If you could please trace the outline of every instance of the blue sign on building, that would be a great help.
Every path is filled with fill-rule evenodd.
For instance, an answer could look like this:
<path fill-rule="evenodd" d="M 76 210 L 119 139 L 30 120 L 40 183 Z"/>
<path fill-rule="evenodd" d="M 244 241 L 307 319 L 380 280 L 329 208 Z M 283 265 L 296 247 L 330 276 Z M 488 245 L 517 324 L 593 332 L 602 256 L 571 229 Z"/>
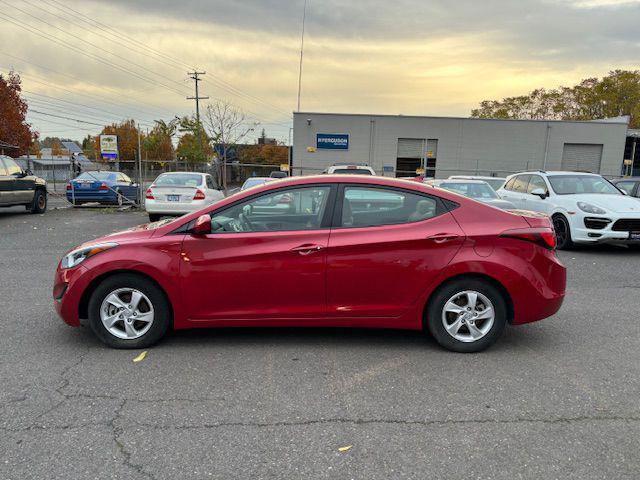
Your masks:
<path fill-rule="evenodd" d="M 348 150 L 349 146 L 349 134 L 332 134 L 318 133 L 317 138 L 316 145 L 317 149 L 329 149 L 344 150 Z"/>

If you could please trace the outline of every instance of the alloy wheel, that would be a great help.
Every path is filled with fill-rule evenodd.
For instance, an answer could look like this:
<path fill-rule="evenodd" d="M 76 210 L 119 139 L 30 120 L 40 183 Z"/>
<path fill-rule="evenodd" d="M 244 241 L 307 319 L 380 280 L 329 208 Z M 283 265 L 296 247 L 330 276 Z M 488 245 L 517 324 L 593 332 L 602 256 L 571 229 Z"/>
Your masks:
<path fill-rule="evenodd" d="M 152 304 L 148 297 L 140 291 L 132 288 L 120 288 L 108 294 L 103 301 L 100 308 L 100 318 L 106 330 L 117 338 L 128 340 L 137 339 L 144 335 L 152 326 L 154 319 L 154 309 Z"/>
<path fill-rule="evenodd" d="M 494 323 L 496 313 L 492 303 L 485 295 L 477 291 L 467 290 L 455 294 L 445 303 L 442 313 L 442 322 L 445 329 L 452 337 L 461 342 L 469 343 L 477 341 L 489 333 Z"/>
<path fill-rule="evenodd" d="M 566 242 L 568 233 L 566 223 L 561 217 L 557 216 L 553 218 L 553 225 L 556 237 L 556 243 L 558 246 L 560 248 L 564 246 Z"/>

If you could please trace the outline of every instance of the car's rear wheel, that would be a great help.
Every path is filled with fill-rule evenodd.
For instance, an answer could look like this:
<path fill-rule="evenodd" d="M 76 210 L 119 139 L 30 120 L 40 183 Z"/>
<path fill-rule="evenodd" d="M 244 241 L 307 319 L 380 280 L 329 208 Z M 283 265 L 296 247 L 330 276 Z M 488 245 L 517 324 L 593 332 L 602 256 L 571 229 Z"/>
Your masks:
<path fill-rule="evenodd" d="M 47 199 L 46 192 L 42 189 L 36 189 L 32 203 L 30 207 L 28 207 L 31 213 L 38 214 L 44 213 L 46 211 L 47 203 Z"/>
<path fill-rule="evenodd" d="M 435 292 L 429 303 L 427 311 L 427 328 L 431 334 L 441 346 L 453 351 L 467 353 L 482 351 L 494 343 L 502 334 L 507 322 L 507 310 L 505 300 L 499 290 L 493 286 L 490 282 L 474 278 L 459 279 L 445 285 Z"/>
<path fill-rule="evenodd" d="M 96 336 L 103 342 L 113 348 L 145 348 L 154 344 L 164 336 L 170 326 L 171 318 L 171 307 L 162 290 L 149 279 L 133 274 L 119 274 L 108 278 L 97 287 L 91 296 L 88 307 L 89 323 Z"/>
<path fill-rule="evenodd" d="M 161 215 L 157 214 L 148 214 L 150 222 L 155 222 L 161 219 Z"/>
<path fill-rule="evenodd" d="M 556 238 L 556 249 L 563 250 L 570 249 L 575 246 L 571 239 L 571 235 L 570 226 L 568 220 L 561 214 L 555 214 L 552 219 Z"/>
<path fill-rule="evenodd" d="M 124 203 L 124 198 L 121 192 L 117 190 L 116 195 L 116 202 L 119 207 L 122 207 Z"/>

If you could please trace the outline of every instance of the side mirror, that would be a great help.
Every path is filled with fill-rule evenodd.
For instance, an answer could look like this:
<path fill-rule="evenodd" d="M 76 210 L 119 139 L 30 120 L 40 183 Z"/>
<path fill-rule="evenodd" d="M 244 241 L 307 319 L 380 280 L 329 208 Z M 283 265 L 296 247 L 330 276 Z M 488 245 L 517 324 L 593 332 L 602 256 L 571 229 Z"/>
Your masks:
<path fill-rule="evenodd" d="M 194 235 L 205 235 L 210 234 L 212 230 L 211 225 L 211 218 L 208 214 L 204 214 L 197 218 L 191 232 Z"/>
<path fill-rule="evenodd" d="M 540 188 L 536 188 L 530 193 L 533 195 L 535 195 L 541 198 L 541 199 L 545 199 L 547 197 L 547 193 L 544 189 Z"/>

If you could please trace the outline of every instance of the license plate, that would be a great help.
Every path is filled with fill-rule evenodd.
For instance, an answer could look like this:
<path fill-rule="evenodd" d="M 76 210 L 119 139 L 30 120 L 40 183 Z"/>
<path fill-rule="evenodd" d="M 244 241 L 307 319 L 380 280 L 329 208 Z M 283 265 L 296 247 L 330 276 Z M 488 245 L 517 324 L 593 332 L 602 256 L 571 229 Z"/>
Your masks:
<path fill-rule="evenodd" d="M 167 195 L 167 201 L 174 202 L 179 202 L 180 196 L 181 195 Z"/>
<path fill-rule="evenodd" d="M 640 232 L 629 232 L 629 240 L 636 241 L 640 241 Z"/>
<path fill-rule="evenodd" d="M 86 189 L 90 188 L 91 185 L 87 183 L 83 183 L 79 185 L 81 189 Z"/>

